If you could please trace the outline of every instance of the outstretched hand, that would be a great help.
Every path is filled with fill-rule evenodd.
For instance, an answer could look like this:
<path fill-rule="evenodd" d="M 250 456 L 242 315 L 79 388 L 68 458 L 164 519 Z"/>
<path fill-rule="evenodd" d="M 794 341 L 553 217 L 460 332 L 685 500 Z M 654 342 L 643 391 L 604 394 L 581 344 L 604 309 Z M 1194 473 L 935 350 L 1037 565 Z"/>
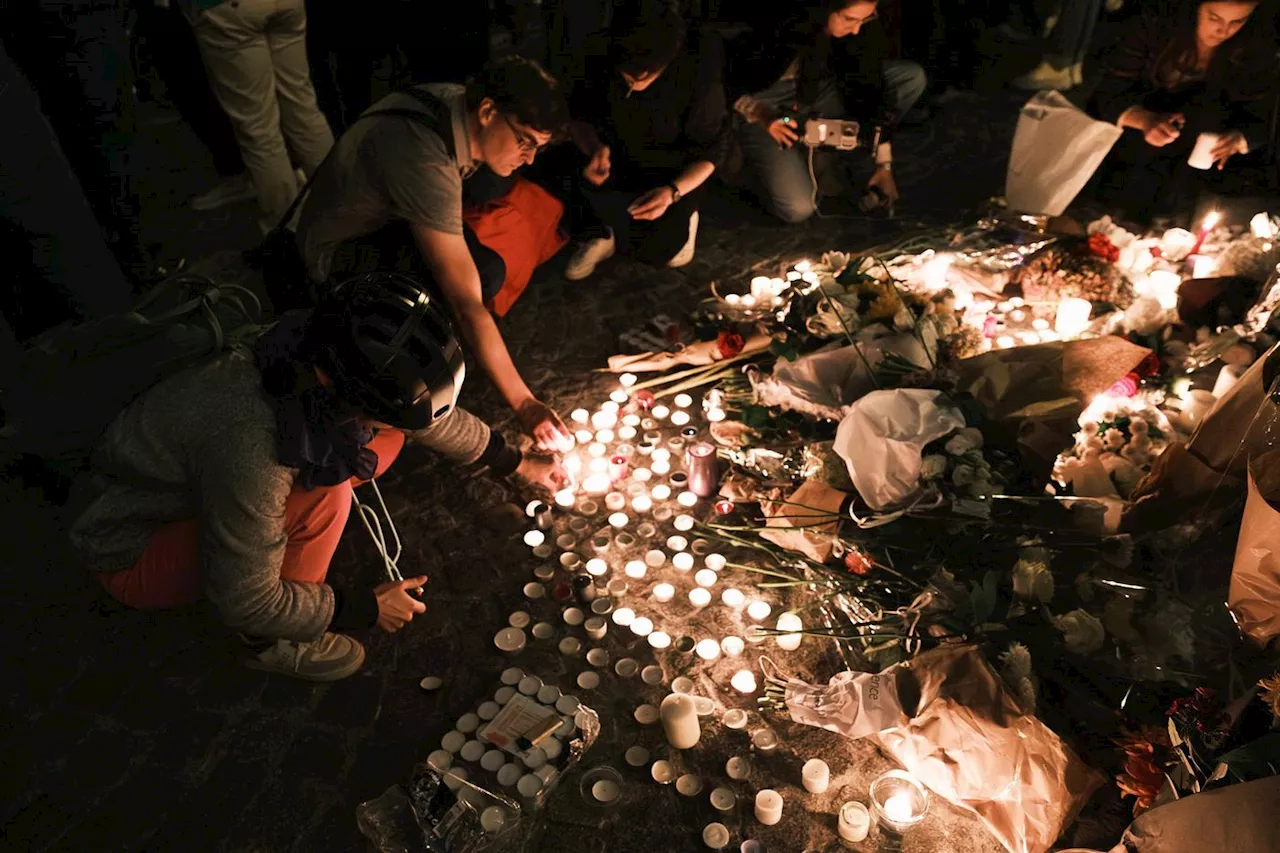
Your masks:
<path fill-rule="evenodd" d="M 540 450 L 566 452 L 573 447 L 573 438 L 565 424 L 556 412 L 537 399 L 530 399 L 518 408 L 516 413 L 525 431 L 534 438 Z"/>
<path fill-rule="evenodd" d="M 377 626 L 388 633 L 394 633 L 408 623 L 415 615 L 426 611 L 426 605 L 411 595 L 409 591 L 422 587 L 428 580 L 427 575 L 423 575 L 398 581 L 393 581 L 379 585 L 374 590 L 378 608 Z"/>
<path fill-rule="evenodd" d="M 547 457 L 532 455 L 525 455 L 513 475 L 518 484 L 543 493 L 553 493 L 566 487 L 569 483 L 569 476 L 558 457 Z"/>

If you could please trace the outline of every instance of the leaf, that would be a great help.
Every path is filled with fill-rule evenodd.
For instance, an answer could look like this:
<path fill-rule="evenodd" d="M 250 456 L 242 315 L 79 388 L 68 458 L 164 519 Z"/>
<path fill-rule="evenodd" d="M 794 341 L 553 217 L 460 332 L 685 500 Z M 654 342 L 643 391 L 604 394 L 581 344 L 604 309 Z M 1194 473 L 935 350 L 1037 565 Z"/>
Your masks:
<path fill-rule="evenodd" d="M 774 340 L 770 347 L 770 351 L 778 358 L 787 361 L 794 361 L 799 357 L 800 353 L 799 348 L 789 336 L 787 340 Z"/>
<path fill-rule="evenodd" d="M 742 421 L 748 428 L 758 428 L 766 425 L 771 421 L 771 416 L 768 408 L 757 405 L 746 405 L 742 411 Z"/>
<path fill-rule="evenodd" d="M 1280 732 L 1272 731 L 1221 756 L 1219 760 L 1225 765 L 1229 774 L 1237 781 L 1249 781 L 1275 775 L 1280 771 Z"/>
<path fill-rule="evenodd" d="M 990 621 L 991 617 L 995 611 L 999 593 L 998 585 L 1000 576 L 994 571 L 988 571 L 985 575 L 981 585 L 974 585 L 970 594 L 970 601 L 972 609 L 974 624 L 980 624 Z"/>

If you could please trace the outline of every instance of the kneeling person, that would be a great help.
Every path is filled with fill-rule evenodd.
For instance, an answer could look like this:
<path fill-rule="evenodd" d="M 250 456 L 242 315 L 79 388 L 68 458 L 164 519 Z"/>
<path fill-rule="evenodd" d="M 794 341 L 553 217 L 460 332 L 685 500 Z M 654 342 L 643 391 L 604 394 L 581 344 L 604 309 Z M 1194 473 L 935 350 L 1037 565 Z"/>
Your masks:
<path fill-rule="evenodd" d="M 93 475 L 81 486 L 89 503 L 72 526 L 72 543 L 108 592 L 125 605 L 145 609 L 179 606 L 206 598 L 249 648 L 248 666 L 316 681 L 333 681 L 354 673 L 364 661 L 363 646 L 341 632 L 375 626 L 395 632 L 426 607 L 409 593 L 428 580 L 423 576 L 344 593 L 324 581 L 350 511 L 353 487 L 382 474 L 408 440 L 420 442 L 458 463 L 486 465 L 496 475 L 515 474 L 550 487 L 558 485 L 559 466 L 526 458 L 456 403 L 465 365 L 451 326 L 432 298 L 404 275 L 379 273 L 346 282 L 314 309 L 287 313 L 257 340 L 252 351 L 236 349 L 165 379 L 141 396 L 114 420 L 93 453 Z"/>

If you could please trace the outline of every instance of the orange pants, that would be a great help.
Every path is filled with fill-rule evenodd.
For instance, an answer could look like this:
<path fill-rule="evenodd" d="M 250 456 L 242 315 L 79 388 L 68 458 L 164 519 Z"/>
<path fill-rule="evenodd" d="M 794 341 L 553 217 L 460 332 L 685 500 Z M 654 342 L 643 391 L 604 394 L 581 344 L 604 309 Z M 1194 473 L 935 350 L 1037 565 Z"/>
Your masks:
<path fill-rule="evenodd" d="M 164 525 L 152 533 L 146 551 L 132 567 L 113 573 L 98 573 L 100 583 L 114 599 L 130 607 L 141 609 L 156 609 L 192 604 L 201 598 L 204 586 L 199 557 L 199 521 L 185 520 Z M 286 547 L 281 568 L 282 579 L 313 583 L 323 583 L 350 512 L 353 486 L 364 482 L 354 479 L 338 485 L 305 490 L 296 485 L 287 498 L 285 514 Z M 382 475 L 397 457 L 404 444 L 404 434 L 396 430 L 381 430 L 367 446 L 379 456 L 375 477 Z"/>

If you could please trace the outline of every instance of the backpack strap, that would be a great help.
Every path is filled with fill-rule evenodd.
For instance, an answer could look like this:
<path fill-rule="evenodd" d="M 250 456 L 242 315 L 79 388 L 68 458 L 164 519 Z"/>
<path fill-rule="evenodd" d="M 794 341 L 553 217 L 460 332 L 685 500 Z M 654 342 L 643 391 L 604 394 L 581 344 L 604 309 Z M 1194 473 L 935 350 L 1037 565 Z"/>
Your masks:
<path fill-rule="evenodd" d="M 456 159 L 456 146 L 452 129 L 452 115 L 447 104 L 443 100 L 415 87 L 409 87 L 396 93 L 410 96 L 426 107 L 426 112 L 404 107 L 393 107 L 363 112 L 355 121 L 376 117 L 402 117 L 417 122 L 440 137 L 449 156 Z M 284 228 L 293 218 L 316 177 L 332 155 L 337 142 L 303 186 L 273 231 Z"/>

